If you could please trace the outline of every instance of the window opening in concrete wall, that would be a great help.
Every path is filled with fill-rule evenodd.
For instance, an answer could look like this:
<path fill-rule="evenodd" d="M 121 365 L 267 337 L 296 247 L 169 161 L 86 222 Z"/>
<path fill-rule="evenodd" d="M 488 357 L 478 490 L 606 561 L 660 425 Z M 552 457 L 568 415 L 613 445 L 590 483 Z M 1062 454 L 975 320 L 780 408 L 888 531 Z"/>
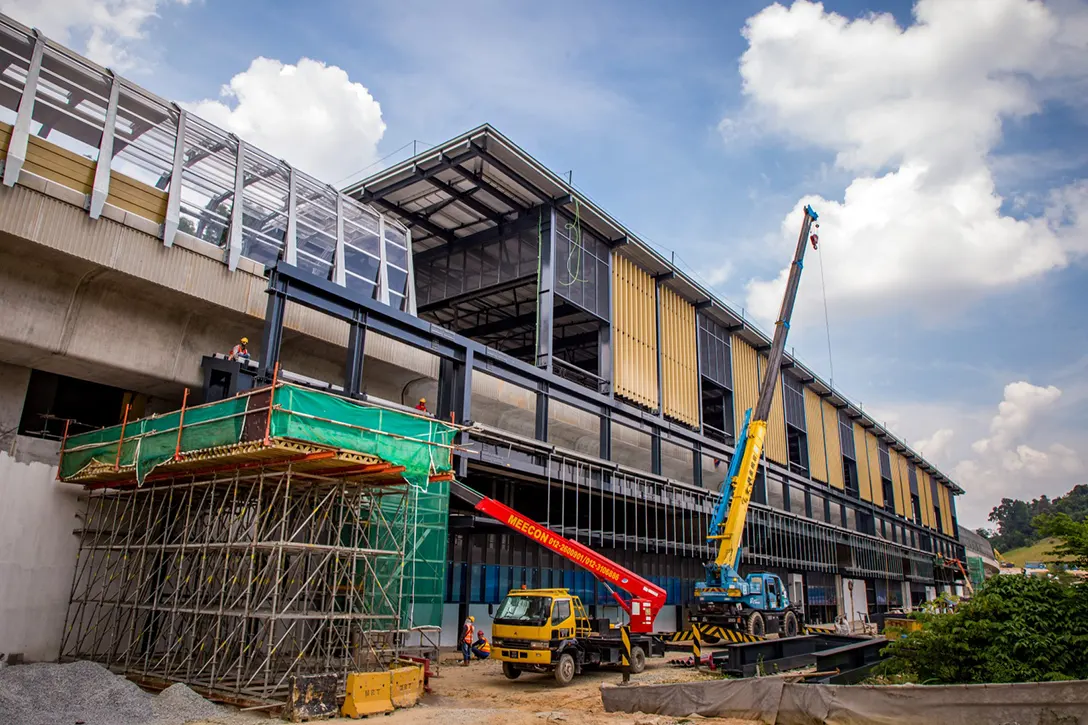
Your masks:
<path fill-rule="evenodd" d="M 34 437 L 60 439 L 64 436 L 65 419 L 72 419 L 68 433 L 84 432 L 91 429 L 115 425 L 121 422 L 126 402 L 126 391 L 110 386 L 38 370 L 32 370 L 24 403 L 18 430 L 18 434 Z M 127 401 L 134 406 L 129 419 L 134 419 L 142 415 L 140 399 L 145 403 L 147 397 L 128 394 Z"/>

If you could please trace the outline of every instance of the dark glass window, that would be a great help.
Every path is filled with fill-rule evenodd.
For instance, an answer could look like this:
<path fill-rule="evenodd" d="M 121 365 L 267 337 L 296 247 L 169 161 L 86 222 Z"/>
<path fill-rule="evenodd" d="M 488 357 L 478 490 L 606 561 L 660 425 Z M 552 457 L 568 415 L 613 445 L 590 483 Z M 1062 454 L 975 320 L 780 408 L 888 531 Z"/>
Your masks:
<path fill-rule="evenodd" d="M 731 355 L 730 334 L 720 324 L 699 313 L 698 320 L 700 371 L 702 376 L 728 390 L 732 389 Z"/>

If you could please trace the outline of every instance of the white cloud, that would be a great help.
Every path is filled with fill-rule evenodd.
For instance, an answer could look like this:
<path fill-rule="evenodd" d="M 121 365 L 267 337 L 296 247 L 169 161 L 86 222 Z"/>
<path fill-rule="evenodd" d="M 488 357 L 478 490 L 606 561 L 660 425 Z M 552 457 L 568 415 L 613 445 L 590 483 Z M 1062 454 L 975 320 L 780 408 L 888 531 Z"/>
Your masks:
<path fill-rule="evenodd" d="M 917 452 L 928 460 L 934 463 L 938 463 L 944 460 L 950 448 L 950 445 L 954 438 L 954 430 L 947 428 L 941 428 L 936 431 L 929 437 L 918 441 L 914 447 Z"/>
<path fill-rule="evenodd" d="M 952 468 L 952 476 L 967 492 L 964 501 L 970 522 L 981 526 L 990 509 L 1004 497 L 1015 497 L 1027 501 L 1042 494 L 1061 495 L 1073 487 L 1086 469 L 1077 452 L 1054 439 L 1060 428 L 1057 414 L 1062 391 L 1055 386 L 1041 387 L 1020 380 L 1009 384 L 1004 388 L 1004 396 L 989 424 L 989 435 L 978 439 L 971 446 L 971 452 Z"/>
<path fill-rule="evenodd" d="M 157 16 L 159 7 L 171 1 L 184 5 L 189 4 L 190 0 L 0 0 L 0 11 L 27 25 L 37 28 L 49 38 L 70 47 L 74 45 L 74 39 L 78 37 L 83 44 L 83 48 L 77 48 L 93 61 L 117 71 L 129 70 L 139 62 L 133 51 L 134 45 L 145 39 L 147 24 Z"/>
<path fill-rule="evenodd" d="M 234 76 L 221 90 L 222 100 L 205 100 L 183 105 L 197 115 L 237 135 L 264 151 L 282 158 L 323 181 L 333 183 L 376 160 L 378 143 L 386 129 L 380 105 L 362 84 L 351 81 L 344 69 L 306 58 L 293 65 L 258 56 L 247 70 Z"/>
<path fill-rule="evenodd" d="M 901 29 L 890 14 L 872 14 L 851 21 L 807 0 L 799 0 L 787 8 L 775 3 L 749 19 L 743 32 L 750 45 L 739 63 L 749 109 L 760 125 L 787 138 L 833 151 L 837 167 L 855 176 L 840 201 L 813 197 L 800 200 L 782 225 L 782 249 L 795 240 L 803 205 L 810 202 L 821 214 L 828 296 L 839 315 L 879 314 L 887 306 L 941 309 L 953 301 L 1033 278 L 1066 265 L 1087 250 L 1084 233 L 1088 225 L 1088 191 L 1083 183 L 1053 191 L 1049 212 L 1038 217 L 1014 218 L 1004 214 L 992 171 L 991 152 L 1000 139 L 1002 121 L 1035 115 L 1050 98 L 1072 99 L 1069 89 L 1088 78 L 1088 34 L 1079 33 L 1088 21 L 1088 5 L 1066 3 L 1050 6 L 1031 0 L 917 0 L 913 25 Z M 771 318 L 778 306 L 786 275 L 786 269 L 774 280 L 754 280 L 748 287 L 748 307 L 761 319 Z M 815 303 L 816 287 L 808 284 L 801 292 Z M 731 118 L 722 129 L 735 130 L 738 122 Z"/>

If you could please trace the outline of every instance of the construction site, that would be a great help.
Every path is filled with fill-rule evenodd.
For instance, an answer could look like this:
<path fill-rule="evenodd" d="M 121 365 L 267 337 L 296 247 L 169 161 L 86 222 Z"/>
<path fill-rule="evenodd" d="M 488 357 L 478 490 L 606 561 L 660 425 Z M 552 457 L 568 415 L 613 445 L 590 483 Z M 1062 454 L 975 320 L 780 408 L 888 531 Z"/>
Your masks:
<path fill-rule="evenodd" d="M 958 530 L 958 484 L 789 352 L 786 340 L 805 255 L 821 253 L 819 210 L 805 207 L 778 321 L 769 336 L 489 124 L 480 126 L 339 190 L 5 16 L 0 16 L 0 306 L 0 531 L 0 722 L 112 724 L 307 720 L 389 714 L 389 722 L 561 722 L 663 724 L 691 714 L 727 722 L 891 722 L 896 709 L 939 722 L 1039 721 L 1035 695 L 1003 690 L 1000 706 L 950 685 L 852 697 L 853 686 L 880 672 L 888 642 L 921 628 L 914 613 L 969 600 L 986 578 L 981 562 L 993 548 Z M 1055 683 L 1044 695 L 1059 714 L 1088 718 L 1088 694 L 1071 683 Z M 110 692 L 119 706 L 81 692 Z"/>

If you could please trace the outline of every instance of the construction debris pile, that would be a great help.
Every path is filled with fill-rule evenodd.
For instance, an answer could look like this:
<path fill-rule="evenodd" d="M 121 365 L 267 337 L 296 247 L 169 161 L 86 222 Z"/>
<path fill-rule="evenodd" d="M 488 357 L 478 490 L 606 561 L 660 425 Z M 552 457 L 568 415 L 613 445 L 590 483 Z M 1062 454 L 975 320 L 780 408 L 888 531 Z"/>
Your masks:
<path fill-rule="evenodd" d="M 240 717 L 225 709 L 209 702 L 183 684 L 176 684 L 156 695 L 145 692 L 135 684 L 95 663 L 81 661 L 67 664 L 30 664 L 0 669 L 0 723 L 24 725 L 51 725 L 78 723 L 89 725 L 179 725 L 199 721 L 229 722 Z"/>

